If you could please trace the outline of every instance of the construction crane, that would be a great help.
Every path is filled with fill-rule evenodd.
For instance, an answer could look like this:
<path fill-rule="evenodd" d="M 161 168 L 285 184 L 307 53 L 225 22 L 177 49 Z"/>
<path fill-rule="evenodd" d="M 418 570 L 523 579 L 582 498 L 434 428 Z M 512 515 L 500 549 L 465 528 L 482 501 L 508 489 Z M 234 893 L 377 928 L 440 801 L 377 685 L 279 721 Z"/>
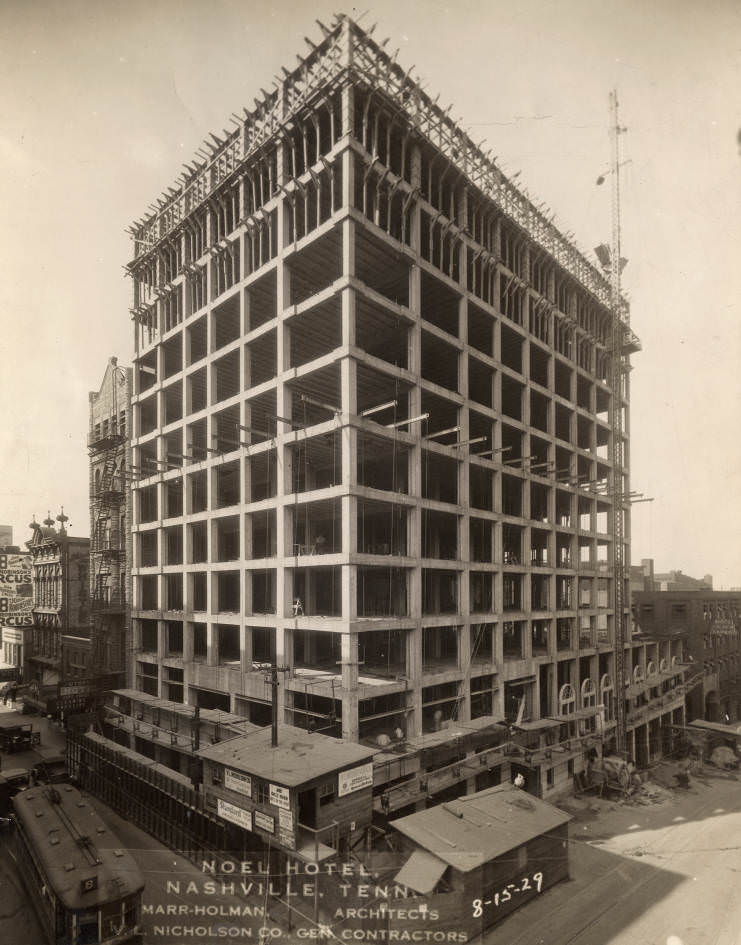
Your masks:
<path fill-rule="evenodd" d="M 629 366 L 626 355 L 626 329 L 629 316 L 627 305 L 624 312 L 621 294 L 621 271 L 624 265 L 621 255 L 620 181 L 620 135 L 626 130 L 619 125 L 617 90 L 610 92 L 611 188 L 611 215 L 612 227 L 609 265 L 610 281 L 610 304 L 612 328 L 610 367 L 612 454 L 612 506 L 615 655 L 616 729 L 616 749 L 618 753 L 624 752 L 626 744 L 625 673 L 626 622 L 625 617 L 625 529 L 626 491 L 624 466 L 623 413 L 624 381 Z"/>
<path fill-rule="evenodd" d="M 602 244 L 594 250 L 605 273 L 609 275 L 611 324 L 609 385 L 612 393 L 610 410 L 612 481 L 608 491 L 612 500 L 613 569 L 615 680 L 616 702 L 616 749 L 619 754 L 626 751 L 625 672 L 625 648 L 627 641 L 625 610 L 626 606 L 625 587 L 626 574 L 625 547 L 625 512 L 633 502 L 653 502 L 639 493 L 632 493 L 625 481 L 624 450 L 624 417 L 625 379 L 630 369 L 629 355 L 641 349 L 640 343 L 630 327 L 628 306 L 624 304 L 621 294 L 621 274 L 626 262 L 621 256 L 620 167 L 620 146 L 620 135 L 627 130 L 619 124 L 617 91 L 610 92 L 610 123 L 611 165 L 609 171 L 597 178 L 597 185 L 604 183 L 607 177 L 611 177 L 611 246 Z"/>

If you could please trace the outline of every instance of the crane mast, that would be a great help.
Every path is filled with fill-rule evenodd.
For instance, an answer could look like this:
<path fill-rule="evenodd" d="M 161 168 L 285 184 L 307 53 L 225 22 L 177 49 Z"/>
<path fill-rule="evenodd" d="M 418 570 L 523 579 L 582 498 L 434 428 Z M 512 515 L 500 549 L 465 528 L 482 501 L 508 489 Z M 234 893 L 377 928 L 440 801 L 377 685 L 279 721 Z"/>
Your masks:
<path fill-rule="evenodd" d="M 625 511 L 627 495 L 624 466 L 624 379 L 627 367 L 624 355 L 624 332 L 628 314 L 622 311 L 621 286 L 620 158 L 619 138 L 624 129 L 619 126 L 617 91 L 610 92 L 610 119 L 612 199 L 611 214 L 612 219 L 610 281 L 610 301 L 612 328 L 610 369 L 611 392 L 612 472 L 612 502 L 615 685 L 616 699 L 616 750 L 622 753 L 626 748 L 625 671 L 626 622 L 625 617 Z"/>

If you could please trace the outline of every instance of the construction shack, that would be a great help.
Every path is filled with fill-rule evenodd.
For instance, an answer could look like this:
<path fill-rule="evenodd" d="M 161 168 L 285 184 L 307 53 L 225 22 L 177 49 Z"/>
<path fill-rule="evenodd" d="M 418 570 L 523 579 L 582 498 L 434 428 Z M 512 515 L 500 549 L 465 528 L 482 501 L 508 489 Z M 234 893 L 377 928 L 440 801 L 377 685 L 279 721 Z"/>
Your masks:
<path fill-rule="evenodd" d="M 457 902 L 456 923 L 471 938 L 498 923 L 514 910 L 544 893 L 548 888 L 569 877 L 568 841 L 568 814 L 512 785 L 503 785 L 435 806 L 392 822 L 391 826 L 398 834 L 399 846 L 407 858 L 394 880 L 428 901 Z"/>

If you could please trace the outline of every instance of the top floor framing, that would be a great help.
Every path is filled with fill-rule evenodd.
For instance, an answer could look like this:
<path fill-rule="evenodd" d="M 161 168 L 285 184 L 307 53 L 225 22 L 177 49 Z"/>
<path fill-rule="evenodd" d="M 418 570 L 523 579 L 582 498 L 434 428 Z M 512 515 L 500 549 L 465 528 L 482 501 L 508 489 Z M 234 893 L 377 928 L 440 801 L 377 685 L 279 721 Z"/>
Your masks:
<path fill-rule="evenodd" d="M 212 134 L 208 146 L 144 218 L 133 225 L 134 257 L 128 268 L 135 280 L 133 317 L 141 324 L 156 321 L 156 303 L 160 303 L 162 329 L 166 331 L 173 283 L 180 277 L 196 279 L 206 257 L 222 258 L 234 251 L 229 235 L 241 229 L 249 234 L 252 254 L 258 265 L 277 254 L 276 215 L 282 203 L 291 207 L 288 231 L 294 241 L 308 232 L 308 219 L 321 216 L 322 201 L 334 209 L 349 197 L 369 215 L 390 218 L 396 206 L 399 231 L 390 233 L 403 244 L 409 242 L 411 227 L 404 227 L 410 208 L 419 203 L 423 210 L 420 240 L 443 271 L 453 272 L 462 245 L 469 292 L 496 306 L 503 300 L 487 298 L 487 274 L 497 264 L 507 270 L 506 296 L 529 284 L 543 294 L 543 310 L 557 310 L 575 325 L 609 343 L 610 282 L 419 86 L 368 34 L 343 15 L 292 72 L 284 69 L 284 77 L 221 137 Z M 341 153 L 349 147 L 356 149 L 361 164 L 352 189 L 343 186 Z M 628 305 L 621 299 L 621 317 L 626 350 L 638 350 L 639 342 L 629 327 Z"/>

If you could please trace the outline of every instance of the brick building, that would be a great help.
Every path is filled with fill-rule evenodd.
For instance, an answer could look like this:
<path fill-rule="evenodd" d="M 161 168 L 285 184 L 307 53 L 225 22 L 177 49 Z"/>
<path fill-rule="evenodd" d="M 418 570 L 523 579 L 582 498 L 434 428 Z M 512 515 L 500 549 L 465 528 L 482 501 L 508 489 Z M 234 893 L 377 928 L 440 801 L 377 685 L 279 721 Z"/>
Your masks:
<path fill-rule="evenodd" d="M 687 714 L 689 720 L 704 719 L 712 722 L 741 720 L 741 593 L 705 590 L 685 591 L 636 592 L 633 596 L 634 620 L 641 633 L 662 641 L 672 641 L 697 672 L 702 671 L 701 682 L 688 695 Z"/>
<path fill-rule="evenodd" d="M 76 651 L 84 651 L 85 647 L 80 641 L 89 638 L 90 602 L 89 587 L 89 539 L 69 536 L 64 525 L 67 519 L 63 512 L 57 518 L 58 528 L 50 514 L 41 526 L 35 520 L 31 522 L 32 538 L 26 543 L 30 554 L 33 591 L 33 625 L 26 637 L 24 657 L 24 681 L 37 687 L 54 686 L 60 682 L 64 674 L 64 647 L 66 637 L 74 638 L 71 644 Z"/>

